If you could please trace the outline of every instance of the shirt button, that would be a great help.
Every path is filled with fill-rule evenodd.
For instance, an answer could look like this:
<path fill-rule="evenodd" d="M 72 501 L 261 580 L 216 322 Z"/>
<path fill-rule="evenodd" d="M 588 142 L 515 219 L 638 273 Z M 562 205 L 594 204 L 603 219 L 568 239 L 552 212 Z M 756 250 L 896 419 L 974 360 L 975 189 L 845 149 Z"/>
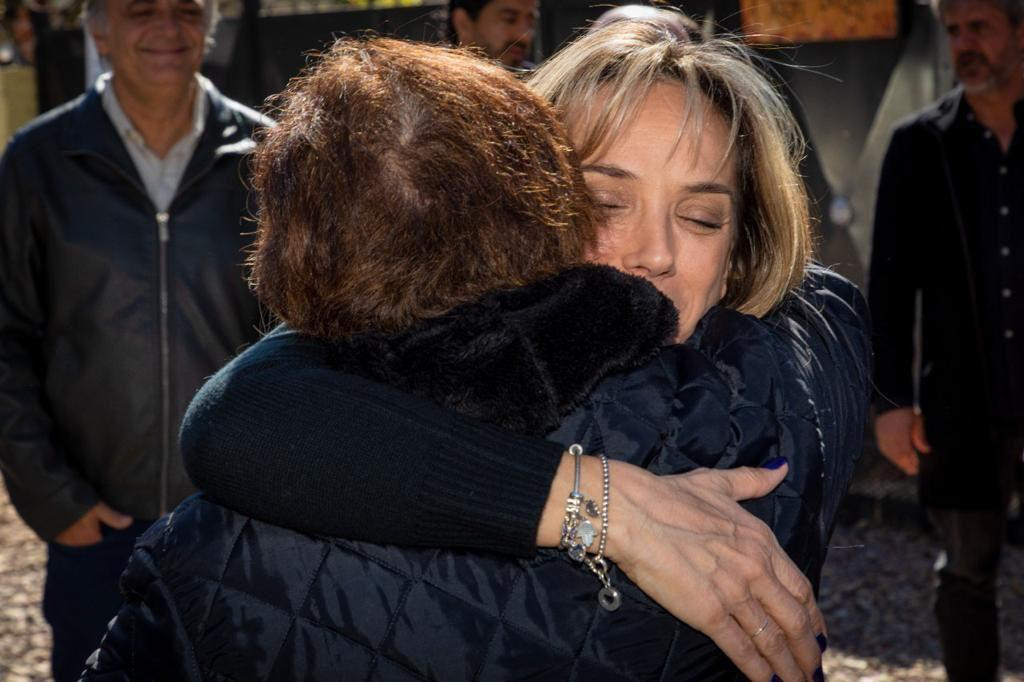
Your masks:
<path fill-rule="evenodd" d="M 1007 299 L 1011 297 L 1012 295 L 1012 290 L 1008 288 L 1003 288 L 1001 292 L 1002 297 Z"/>
<path fill-rule="evenodd" d="M 1001 216 L 1007 216 L 1009 213 L 1009 207 L 1005 206 L 1001 206 L 1003 207 L 1000 207 L 999 212 Z"/>
<path fill-rule="evenodd" d="M 998 171 L 1000 175 L 1006 175 L 1008 171 L 1007 167 L 1004 165 L 1000 165 Z"/>
<path fill-rule="evenodd" d="M 1008 329 L 1004 331 L 1004 338 L 1009 340 L 1014 338 L 1014 332 L 1012 329 Z"/>
<path fill-rule="evenodd" d="M 1000 255 L 1004 257 L 1006 257 L 1010 255 L 1010 251 L 1009 247 L 1004 246 L 1000 248 Z"/>
<path fill-rule="evenodd" d="M 985 130 L 983 135 L 985 139 L 991 139 L 992 135 L 991 131 L 987 130 Z"/>

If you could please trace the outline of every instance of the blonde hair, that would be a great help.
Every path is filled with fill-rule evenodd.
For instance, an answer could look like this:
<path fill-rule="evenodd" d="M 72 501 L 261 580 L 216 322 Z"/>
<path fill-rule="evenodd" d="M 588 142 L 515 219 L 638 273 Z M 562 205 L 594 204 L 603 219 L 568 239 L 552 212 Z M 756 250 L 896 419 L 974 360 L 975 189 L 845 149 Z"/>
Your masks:
<path fill-rule="evenodd" d="M 727 40 L 710 40 L 698 43 L 678 41 L 662 27 L 646 21 L 622 21 L 584 35 L 545 62 L 528 81 L 530 86 L 554 105 L 567 123 L 580 159 L 588 159 L 620 134 L 657 83 L 678 83 L 685 87 L 688 109 L 679 129 L 700 130 L 704 101 L 723 117 L 729 129 L 728 153 L 735 152 L 740 196 L 736 237 L 723 305 L 761 317 L 778 304 L 803 278 L 811 250 L 808 197 L 797 168 L 804 151 L 804 140 L 786 102 L 753 63 L 745 47 Z"/>

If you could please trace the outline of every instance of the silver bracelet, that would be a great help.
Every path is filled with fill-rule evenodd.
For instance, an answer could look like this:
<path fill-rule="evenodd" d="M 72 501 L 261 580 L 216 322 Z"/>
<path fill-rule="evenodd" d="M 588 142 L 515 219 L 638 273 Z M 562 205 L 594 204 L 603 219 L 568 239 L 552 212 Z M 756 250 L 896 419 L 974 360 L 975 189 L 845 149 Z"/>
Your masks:
<path fill-rule="evenodd" d="M 612 586 L 608 573 L 609 569 L 607 561 L 604 557 L 609 524 L 608 513 L 610 493 L 610 484 L 609 463 L 607 457 L 603 454 L 599 455 L 602 464 L 603 486 L 601 513 L 602 525 L 597 554 L 592 558 L 587 557 L 584 561 L 587 567 L 596 575 L 603 585 L 602 589 L 598 593 L 598 602 L 605 609 L 610 612 L 617 610 L 621 605 L 621 593 Z"/>
<path fill-rule="evenodd" d="M 584 497 L 580 490 L 582 446 L 574 443 L 566 452 L 574 457 L 574 484 L 566 502 L 566 514 L 562 524 L 560 544 L 574 561 L 581 562 L 598 577 L 603 586 L 598 595 L 598 603 L 608 611 L 615 611 L 621 604 L 621 593 L 612 587 L 608 573 L 608 565 L 604 555 L 607 539 L 610 486 L 609 464 L 606 455 L 599 455 L 602 465 L 603 488 L 601 505 L 599 510 L 594 500 Z M 584 516 L 584 511 L 592 518 L 601 518 L 602 523 L 597 551 L 593 558 L 587 556 L 587 551 L 593 544 L 595 532 L 592 522 Z"/>
<path fill-rule="evenodd" d="M 594 541 L 595 531 L 593 524 L 583 516 L 583 509 L 592 517 L 596 518 L 598 514 L 593 501 L 584 497 L 580 491 L 582 447 L 578 444 L 573 444 L 566 452 L 574 457 L 574 465 L 575 471 L 573 488 L 566 501 L 566 511 L 561 530 L 560 547 L 567 550 L 568 556 L 578 562 L 583 562 L 586 557 L 586 553 Z"/>

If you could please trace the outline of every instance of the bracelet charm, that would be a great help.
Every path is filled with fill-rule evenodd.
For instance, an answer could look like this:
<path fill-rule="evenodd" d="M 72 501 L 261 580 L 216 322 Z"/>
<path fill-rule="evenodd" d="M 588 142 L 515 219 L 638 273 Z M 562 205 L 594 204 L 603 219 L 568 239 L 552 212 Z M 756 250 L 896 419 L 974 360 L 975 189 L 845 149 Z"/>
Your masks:
<path fill-rule="evenodd" d="M 596 536 L 596 530 L 592 522 L 585 517 L 584 512 L 592 518 L 598 518 L 596 503 L 592 500 L 583 496 L 579 489 L 580 485 L 580 458 L 582 454 L 582 447 L 574 443 L 567 452 L 575 458 L 575 471 L 574 486 L 566 501 L 566 511 L 561 530 L 560 547 L 567 550 L 568 556 L 578 562 L 583 562 L 586 557 L 587 551 L 592 546 Z"/>
<path fill-rule="evenodd" d="M 612 586 L 608 573 L 608 564 L 604 556 L 607 538 L 610 488 L 609 464 L 606 455 L 599 455 L 602 467 L 602 498 L 600 508 L 594 500 L 584 497 L 580 490 L 580 476 L 582 448 L 579 444 L 573 444 L 568 451 L 574 458 L 575 475 L 573 488 L 566 501 L 566 512 L 561 529 L 560 547 L 566 550 L 570 558 L 583 564 L 596 575 L 602 584 L 602 588 L 598 593 L 598 602 L 601 607 L 610 612 L 617 610 L 621 604 L 621 593 Z M 593 557 L 588 557 L 587 553 L 594 543 L 596 532 L 593 524 L 583 513 L 593 518 L 600 518 L 602 523 L 597 551 Z"/>

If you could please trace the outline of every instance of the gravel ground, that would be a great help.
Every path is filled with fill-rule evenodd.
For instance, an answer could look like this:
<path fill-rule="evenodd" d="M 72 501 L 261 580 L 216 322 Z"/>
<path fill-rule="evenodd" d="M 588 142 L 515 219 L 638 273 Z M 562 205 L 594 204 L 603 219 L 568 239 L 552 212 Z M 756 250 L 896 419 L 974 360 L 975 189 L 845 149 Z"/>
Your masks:
<path fill-rule="evenodd" d="M 824 568 L 819 602 L 828 624 L 830 647 L 825 659 L 825 671 L 832 682 L 870 681 L 875 682 L 944 680 L 935 625 L 931 615 L 932 566 L 937 552 L 935 541 L 918 528 L 896 528 L 861 522 L 852 526 L 839 526 L 833 538 L 829 558 Z M 1002 604 L 1003 682 L 1024 682 L 1024 547 L 1007 546 L 1000 585 Z"/>
<path fill-rule="evenodd" d="M 0 682 L 23 682 L 49 679 L 49 665 L 50 632 L 40 610 L 42 585 L 46 559 L 46 548 L 21 521 L 10 504 L 4 487 L 0 484 Z"/>
<path fill-rule="evenodd" d="M 833 682 L 913 682 L 943 679 L 934 625 L 930 613 L 931 566 L 936 552 L 934 541 L 922 530 L 861 523 L 838 528 L 823 576 L 820 603 L 830 628 L 830 647 L 825 660 L 826 675 Z M 0 682 L 33 682 L 48 679 L 49 632 L 39 608 L 46 549 L 18 519 L 0 486 Z M 1009 547 L 1002 577 L 1004 661 L 1004 682 L 1024 682 L 1024 547 Z"/>

